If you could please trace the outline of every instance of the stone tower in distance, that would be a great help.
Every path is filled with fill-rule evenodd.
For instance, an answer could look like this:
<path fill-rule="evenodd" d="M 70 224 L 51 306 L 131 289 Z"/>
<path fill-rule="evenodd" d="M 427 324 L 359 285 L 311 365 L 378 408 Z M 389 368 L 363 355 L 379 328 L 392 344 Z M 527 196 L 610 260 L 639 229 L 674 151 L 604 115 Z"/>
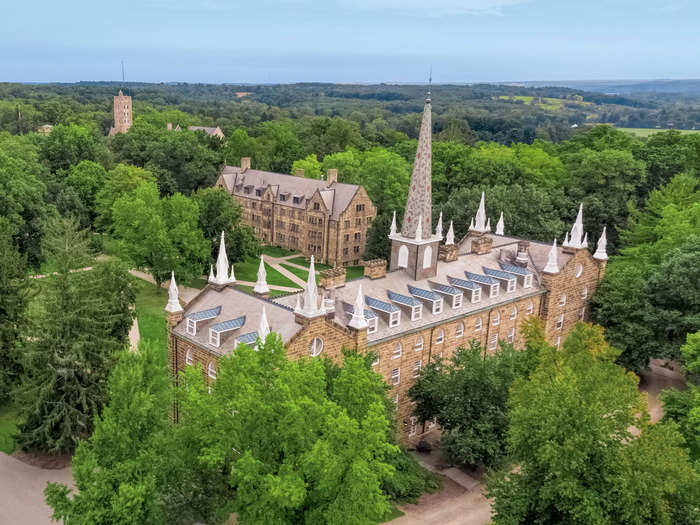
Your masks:
<path fill-rule="evenodd" d="M 114 125 L 110 130 L 109 135 L 112 136 L 118 133 L 124 133 L 128 131 L 132 124 L 132 98 L 123 94 L 121 89 L 116 97 L 114 95 L 113 110 Z"/>

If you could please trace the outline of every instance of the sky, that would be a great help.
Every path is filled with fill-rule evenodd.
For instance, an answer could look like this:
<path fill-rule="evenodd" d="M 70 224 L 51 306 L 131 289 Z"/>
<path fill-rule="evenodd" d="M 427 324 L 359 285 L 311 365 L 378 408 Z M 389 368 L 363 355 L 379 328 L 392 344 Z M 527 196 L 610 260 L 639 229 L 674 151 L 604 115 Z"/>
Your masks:
<path fill-rule="evenodd" d="M 5 1 L 3 7 L 5 22 L 0 33 L 0 81 L 36 82 L 40 81 L 121 80 L 121 61 L 125 60 L 126 80 L 150 82 L 257 83 L 328 81 L 332 82 L 425 82 L 432 64 L 434 82 L 496 82 L 538 80 L 700 78 L 697 50 L 700 46 L 700 0 L 256 0 L 46 0 Z"/>

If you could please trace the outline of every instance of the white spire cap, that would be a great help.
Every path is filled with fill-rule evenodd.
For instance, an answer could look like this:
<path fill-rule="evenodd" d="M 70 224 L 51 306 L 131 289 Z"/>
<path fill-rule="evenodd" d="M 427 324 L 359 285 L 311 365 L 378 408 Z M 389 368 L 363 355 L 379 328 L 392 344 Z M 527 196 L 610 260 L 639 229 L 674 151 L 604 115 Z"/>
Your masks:
<path fill-rule="evenodd" d="M 301 305 L 300 298 L 301 294 L 297 294 L 296 299 L 296 305 L 294 311 L 296 313 L 301 313 L 302 310 Z"/>
<path fill-rule="evenodd" d="M 209 282 L 215 282 L 215 278 L 213 270 L 213 267 L 210 263 L 210 268 L 209 279 L 208 277 Z"/>
<path fill-rule="evenodd" d="M 422 240 L 422 214 L 420 214 L 418 219 L 418 223 L 416 229 L 415 235 L 415 239 L 419 241 Z"/>
<path fill-rule="evenodd" d="M 543 272 L 553 274 L 559 273 L 558 260 L 558 254 L 556 242 L 555 238 L 553 244 L 548 256 L 548 260 Z"/>
<path fill-rule="evenodd" d="M 234 272 L 234 266 L 235 265 L 231 264 L 230 269 L 230 273 L 229 282 L 231 283 L 235 283 L 236 280 Z"/>
<path fill-rule="evenodd" d="M 254 288 L 254 292 L 260 294 L 265 294 L 270 292 L 270 289 L 266 281 L 266 272 L 263 259 L 263 255 L 261 255 L 259 269 L 257 275 L 257 280 L 256 284 Z"/>
<path fill-rule="evenodd" d="M 565 238 L 563 244 L 561 245 L 565 247 L 569 246 L 569 234 L 568 230 L 565 234 Z"/>
<path fill-rule="evenodd" d="M 369 326 L 364 316 L 365 303 L 361 285 L 358 288 L 356 300 L 354 305 L 352 318 L 348 324 L 351 328 L 360 329 L 365 329 Z"/>
<path fill-rule="evenodd" d="M 593 257 L 598 260 L 607 260 L 608 256 L 606 250 L 607 241 L 606 236 L 606 228 L 605 226 L 598 241 L 597 246 L 596 252 L 594 253 Z"/>
<path fill-rule="evenodd" d="M 474 230 L 474 221 L 473 216 L 470 221 L 469 231 Z"/>
<path fill-rule="evenodd" d="M 182 312 L 183 309 L 179 302 L 179 294 L 176 282 L 174 276 L 174 272 L 171 272 L 171 279 L 168 292 L 169 297 L 168 302 L 165 309 L 167 312 L 174 313 Z"/>
<path fill-rule="evenodd" d="M 442 212 L 440 212 L 439 217 L 439 219 L 436 228 L 436 235 L 441 241 L 443 237 L 442 229 L 443 230 Z"/>
<path fill-rule="evenodd" d="M 579 209 L 575 222 L 571 230 L 569 245 L 574 248 L 583 248 L 583 234 L 584 236 L 582 219 L 583 203 L 581 203 Z"/>
<path fill-rule="evenodd" d="M 487 231 L 486 219 L 485 206 L 485 194 L 483 191 L 482 193 L 473 228 L 471 225 L 469 229 L 473 229 L 475 231 L 483 233 Z"/>
<path fill-rule="evenodd" d="M 588 236 L 587 231 L 584 235 L 583 241 L 582 242 L 582 246 L 583 248 L 587 248 L 588 246 Z"/>
<path fill-rule="evenodd" d="M 487 221 L 486 227 L 486 231 L 491 231 L 490 218 L 488 218 Z"/>
<path fill-rule="evenodd" d="M 445 244 L 448 245 L 453 245 L 454 243 L 454 237 L 453 222 L 451 219 L 448 231 L 446 236 L 446 240 Z"/>
<path fill-rule="evenodd" d="M 391 225 L 390 229 L 389 238 L 391 238 L 395 237 L 397 232 L 396 227 L 397 229 L 396 222 L 396 213 L 394 210 Z"/>
<path fill-rule="evenodd" d="M 322 312 L 318 306 L 318 294 L 315 277 L 315 272 L 314 257 L 312 254 L 310 258 L 310 263 L 306 289 L 304 295 L 304 304 L 301 313 L 306 316 L 311 317 L 322 314 Z"/>
<path fill-rule="evenodd" d="M 497 222 L 495 234 L 498 235 L 503 236 L 504 234 L 504 223 L 503 212 L 501 212 L 498 222 Z"/>
<path fill-rule="evenodd" d="M 267 318 L 266 312 L 265 305 L 262 305 L 262 311 L 260 321 L 258 329 L 258 336 L 262 343 L 264 343 L 267 336 L 270 332 L 270 327 Z"/>
<path fill-rule="evenodd" d="M 231 282 L 229 275 L 229 264 L 225 246 L 224 233 L 223 230 L 221 234 L 220 246 L 216 264 L 216 274 L 214 282 L 217 284 L 226 284 Z"/>

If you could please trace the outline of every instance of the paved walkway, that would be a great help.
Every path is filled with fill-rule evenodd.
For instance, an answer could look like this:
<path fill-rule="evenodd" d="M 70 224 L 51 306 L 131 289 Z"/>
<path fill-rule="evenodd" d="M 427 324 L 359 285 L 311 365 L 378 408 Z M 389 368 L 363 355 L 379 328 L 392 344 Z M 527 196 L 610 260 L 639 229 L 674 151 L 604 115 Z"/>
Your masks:
<path fill-rule="evenodd" d="M 302 287 L 306 287 L 306 282 L 282 266 L 279 263 L 285 259 L 281 258 L 274 258 L 269 256 L 265 256 L 264 260 L 271 267 L 296 284 Z M 283 261 L 287 264 L 293 264 Z M 300 269 L 304 267 L 299 266 Z M 303 268 L 306 269 L 308 272 L 308 268 Z"/>
<path fill-rule="evenodd" d="M 45 525 L 50 525 L 51 509 L 45 504 L 43 492 L 48 482 L 60 482 L 72 486 L 72 474 L 69 467 L 55 470 L 46 470 L 31 466 L 3 453 L 0 453 L 0 524 Z"/>

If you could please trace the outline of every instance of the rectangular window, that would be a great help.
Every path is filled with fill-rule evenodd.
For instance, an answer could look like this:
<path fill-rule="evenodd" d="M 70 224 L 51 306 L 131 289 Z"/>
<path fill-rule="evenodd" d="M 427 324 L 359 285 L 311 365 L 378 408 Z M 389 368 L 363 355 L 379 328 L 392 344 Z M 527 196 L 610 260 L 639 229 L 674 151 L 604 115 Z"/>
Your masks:
<path fill-rule="evenodd" d="M 375 333 L 377 330 L 377 318 L 375 317 L 367 320 L 368 325 L 367 332 L 369 334 Z"/>
<path fill-rule="evenodd" d="M 524 277 L 524 282 L 523 286 L 524 288 L 528 288 L 532 287 L 532 276 L 533 275 L 529 274 Z"/>
<path fill-rule="evenodd" d="M 363 204 L 360 204 L 356 205 L 356 212 L 359 212 L 364 211 L 365 207 L 365 205 Z"/>
<path fill-rule="evenodd" d="M 420 320 L 422 316 L 422 305 L 416 305 L 418 306 L 413 306 L 411 312 L 411 320 L 413 321 Z"/>
<path fill-rule="evenodd" d="M 349 253 L 349 249 L 346 247 L 347 248 L 343 248 L 343 255 L 348 255 Z"/>
<path fill-rule="evenodd" d="M 507 292 L 514 292 L 516 289 L 516 279 L 509 279 L 507 283 Z"/>
<path fill-rule="evenodd" d="M 442 344 L 444 340 L 444 331 L 440 329 L 435 340 L 435 344 Z"/>
<path fill-rule="evenodd" d="M 481 331 L 482 327 L 482 321 L 481 317 L 480 317 L 476 319 L 476 320 L 474 328 L 474 332 L 478 332 Z"/>
<path fill-rule="evenodd" d="M 362 224 L 362 220 L 361 218 L 357 218 L 356 221 L 356 227 L 360 227 Z"/>
<path fill-rule="evenodd" d="M 471 300 L 472 303 L 476 303 L 480 301 L 481 297 L 481 288 L 477 288 L 472 291 L 472 295 Z"/>
<path fill-rule="evenodd" d="M 193 320 L 187 317 L 186 332 L 191 335 L 196 335 L 196 329 L 197 325 L 196 321 Z"/>
<path fill-rule="evenodd" d="M 349 234 L 344 234 L 344 241 L 347 241 L 345 242 L 349 241 Z"/>
<path fill-rule="evenodd" d="M 395 396 L 394 394 L 393 400 L 394 404 L 398 404 L 399 400 L 399 396 L 397 393 Z"/>
<path fill-rule="evenodd" d="M 489 343 L 488 348 L 491 350 L 496 349 L 498 342 L 498 335 L 497 333 L 493 333 L 490 337 L 489 339 Z"/>
<path fill-rule="evenodd" d="M 433 302 L 433 305 L 432 312 L 435 316 L 436 315 L 441 313 L 443 308 L 443 302 L 442 298 L 438 299 L 438 300 Z"/>
<path fill-rule="evenodd" d="M 560 297 L 559 305 L 562 306 L 566 305 L 566 294 L 562 294 L 561 299 Z"/>
<path fill-rule="evenodd" d="M 499 294 L 499 290 L 500 286 L 497 282 L 496 284 L 492 284 L 490 287 L 490 297 L 493 298 L 498 296 Z"/>
<path fill-rule="evenodd" d="M 422 360 L 419 360 L 414 363 L 413 368 L 413 376 L 414 378 L 419 377 L 422 366 Z"/>
<path fill-rule="evenodd" d="M 508 334 L 507 341 L 512 344 L 514 341 L 515 333 L 515 329 L 514 327 L 510 329 Z"/>
<path fill-rule="evenodd" d="M 583 321 L 585 317 L 585 307 L 584 307 L 580 309 L 579 320 Z"/>
<path fill-rule="evenodd" d="M 461 307 L 462 303 L 462 298 L 463 298 L 462 294 L 458 294 L 460 295 L 456 295 L 452 296 L 452 308 L 455 309 Z"/>
<path fill-rule="evenodd" d="M 209 344 L 213 346 L 218 347 L 220 346 L 220 336 L 219 332 L 217 332 L 210 330 L 209 333 Z"/>
<path fill-rule="evenodd" d="M 372 366 L 377 366 L 379 364 L 380 360 L 380 358 L 378 357 L 372 362 Z"/>
<path fill-rule="evenodd" d="M 423 336 L 419 336 L 417 340 L 414 349 L 415 347 L 415 351 L 422 351 L 424 348 L 424 340 Z"/>
<path fill-rule="evenodd" d="M 360 250 L 359 246 L 354 246 L 353 249 L 354 253 L 358 254 Z"/>
<path fill-rule="evenodd" d="M 396 359 L 401 357 L 402 355 L 402 347 L 401 343 L 397 343 L 392 354 L 392 359 Z"/>
<path fill-rule="evenodd" d="M 400 382 L 400 368 L 397 368 L 392 370 L 391 375 L 391 380 L 393 385 L 398 385 Z"/>
<path fill-rule="evenodd" d="M 354 240 L 359 241 L 357 240 L 361 240 L 362 236 L 361 232 L 355 232 L 354 235 Z"/>
<path fill-rule="evenodd" d="M 558 317 L 556 326 L 557 330 L 561 330 L 563 327 L 564 318 L 564 314 L 560 314 L 560 316 Z"/>
<path fill-rule="evenodd" d="M 400 311 L 390 312 L 389 326 L 392 327 L 398 326 L 400 322 Z"/>
<path fill-rule="evenodd" d="M 464 333 L 464 325 L 461 321 L 457 326 L 456 331 L 456 337 L 459 338 L 463 337 Z"/>
<path fill-rule="evenodd" d="M 345 220 L 344 222 L 344 226 L 346 229 L 350 228 L 351 225 L 350 220 Z"/>
<path fill-rule="evenodd" d="M 313 209 L 317 211 L 320 210 L 320 204 L 318 203 L 314 203 L 313 208 Z"/>

